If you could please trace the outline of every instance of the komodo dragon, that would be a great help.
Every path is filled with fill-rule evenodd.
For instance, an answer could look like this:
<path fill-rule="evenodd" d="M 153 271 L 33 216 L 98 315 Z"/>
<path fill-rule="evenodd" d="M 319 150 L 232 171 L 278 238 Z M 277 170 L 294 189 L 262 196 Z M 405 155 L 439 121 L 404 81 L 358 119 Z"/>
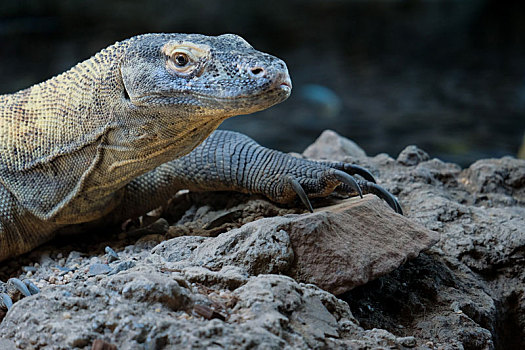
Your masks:
<path fill-rule="evenodd" d="M 110 217 L 117 220 L 141 215 L 163 203 L 181 188 L 196 191 L 216 191 L 229 190 L 261 194 L 278 203 L 291 202 L 297 197 L 312 211 L 308 197 L 326 196 L 337 188 L 351 194 L 374 193 L 385 200 L 400 214 L 401 208 L 395 197 L 376 184 L 371 174 L 361 167 L 344 163 L 309 161 L 262 147 L 244 135 L 228 131 L 214 131 L 225 118 L 259 111 L 281 102 L 290 95 L 292 86 L 286 65 L 282 60 L 254 49 L 241 37 L 230 34 L 214 37 L 192 34 L 146 34 L 115 43 L 64 73 L 19 92 L 0 96 L 0 261 L 26 252 L 51 239 L 58 230 L 67 226 Z M 36 292 L 32 284 L 13 279 L 6 284 L 0 283 L 0 292 L 7 291 L 9 284 L 26 295 Z M 0 303 L 9 308 L 11 302 L 7 293 L 1 293 Z M 364 180 L 354 180 L 354 174 L 360 175 Z"/>

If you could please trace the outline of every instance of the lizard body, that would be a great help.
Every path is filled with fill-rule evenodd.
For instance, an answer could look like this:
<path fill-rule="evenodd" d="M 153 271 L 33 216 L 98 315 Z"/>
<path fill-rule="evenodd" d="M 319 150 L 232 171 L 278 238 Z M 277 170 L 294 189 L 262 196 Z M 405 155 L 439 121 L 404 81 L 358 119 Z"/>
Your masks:
<path fill-rule="evenodd" d="M 371 175 L 361 168 L 340 163 L 325 164 L 301 159 L 262 147 L 243 135 L 226 131 L 214 131 L 223 120 L 234 115 L 249 114 L 269 107 L 286 99 L 292 90 L 286 64 L 278 58 L 255 50 L 242 38 L 230 34 L 214 37 L 192 34 L 145 34 L 114 44 L 62 74 L 17 93 L 0 96 L 0 260 L 24 253 L 53 237 L 54 232 L 65 226 L 97 220 L 107 216 L 122 218 L 143 214 L 169 198 L 177 189 L 206 190 L 234 190 L 251 193 L 261 193 L 278 202 L 288 202 L 299 196 L 304 203 L 311 208 L 308 197 L 327 195 L 337 187 L 355 193 L 365 190 L 383 196 L 395 210 L 400 211 L 399 203 L 373 182 Z M 350 174 L 359 174 L 369 181 L 361 181 L 359 186 Z"/>

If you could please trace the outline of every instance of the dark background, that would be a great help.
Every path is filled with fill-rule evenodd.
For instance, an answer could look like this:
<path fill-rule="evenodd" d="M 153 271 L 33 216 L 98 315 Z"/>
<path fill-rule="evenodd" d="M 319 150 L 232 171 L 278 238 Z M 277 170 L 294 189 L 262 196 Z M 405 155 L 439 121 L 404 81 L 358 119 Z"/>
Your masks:
<path fill-rule="evenodd" d="M 436 157 L 466 165 L 479 158 L 517 154 L 525 128 L 525 2 L 488 0 L 426 1 L 354 1 L 350 0 L 180 1 L 115 1 L 3 0 L 0 5 L 0 93 L 13 92 L 56 75 L 114 42 L 138 34 L 150 32 L 194 32 L 214 35 L 230 32 L 240 34 L 256 48 L 279 56 L 288 63 L 294 86 L 294 93 L 285 103 L 253 116 L 232 118 L 223 127 L 245 132 L 264 145 L 287 151 L 301 151 L 325 129 L 330 128 L 356 141 L 370 156 L 384 151 L 394 156 L 408 144 L 416 144 Z"/>

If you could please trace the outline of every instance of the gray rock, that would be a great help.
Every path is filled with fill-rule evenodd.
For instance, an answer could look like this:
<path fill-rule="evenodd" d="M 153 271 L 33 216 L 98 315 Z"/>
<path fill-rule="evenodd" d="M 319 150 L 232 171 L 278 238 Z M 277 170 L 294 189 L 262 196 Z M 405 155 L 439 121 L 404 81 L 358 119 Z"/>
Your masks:
<path fill-rule="evenodd" d="M 314 143 L 305 149 L 303 156 L 313 159 L 335 160 L 342 161 L 349 157 L 360 158 L 366 157 L 366 152 L 354 142 L 341 136 L 332 130 L 325 130 Z"/>
<path fill-rule="evenodd" d="M 120 273 L 107 279 L 103 284 L 110 290 L 115 291 L 127 299 L 131 299 L 140 302 L 154 303 L 158 302 L 173 310 L 188 310 L 192 302 L 190 294 L 185 288 L 180 287 L 177 282 L 159 273 L 150 271 L 143 272 L 135 270 L 128 272 Z"/>
<path fill-rule="evenodd" d="M 94 263 L 89 267 L 88 276 L 93 276 L 102 274 L 106 274 L 112 271 L 111 267 L 107 264 L 98 263 Z"/>
<path fill-rule="evenodd" d="M 287 329 L 291 329 L 296 333 L 301 335 L 300 348 L 318 348 L 322 346 L 326 337 L 339 338 L 339 326 L 336 318 L 327 309 L 318 297 L 311 295 L 304 295 L 299 285 L 291 279 L 283 276 L 269 275 L 262 275 L 250 279 L 246 285 L 236 290 L 235 295 L 240 300 L 234 310 L 240 313 L 250 328 L 263 328 L 281 338 L 287 337 Z"/>
<path fill-rule="evenodd" d="M 525 240 L 524 177 L 525 161 L 505 157 L 500 159 L 480 160 L 464 170 L 453 164 L 445 163 L 435 159 L 421 162 L 415 167 L 399 167 L 390 163 L 383 163 L 382 172 L 392 174 L 388 180 L 388 186 L 396 191 L 408 215 L 430 229 L 440 232 L 441 240 L 429 250 L 429 256 L 417 258 L 376 283 L 371 283 L 347 294 L 344 299 L 349 301 L 353 310 L 360 310 L 354 315 L 368 326 L 393 329 L 400 324 L 407 324 L 408 319 L 413 326 L 409 330 L 402 328 L 406 335 L 416 335 L 417 340 L 423 339 L 437 347 L 486 349 L 501 348 L 522 348 L 525 333 L 524 262 Z"/>
<path fill-rule="evenodd" d="M 120 241 L 96 242 L 88 249 L 86 242 L 64 247 L 43 247 L 10 265 L 33 266 L 30 271 L 41 292 L 16 302 L 0 324 L 0 344 L 5 347 L 54 349 L 75 348 L 89 349 L 97 339 L 124 348 L 268 348 L 299 349 L 322 348 L 338 349 L 369 348 L 468 349 L 525 348 L 525 210 L 525 162 L 508 157 L 478 161 L 466 169 L 435 159 L 428 159 L 420 149 L 408 148 L 396 160 L 384 154 L 356 159 L 378 176 L 380 184 L 398 196 L 406 213 L 406 218 L 399 217 L 374 196 L 344 201 L 341 206 L 302 215 L 293 214 L 260 220 L 240 227 L 233 222 L 225 222 L 225 213 L 234 211 L 237 222 L 245 223 L 265 215 L 281 215 L 293 212 L 262 200 L 227 194 L 189 195 L 168 234 L 176 229 L 180 236 L 158 244 L 159 234 L 151 234 L 134 243 Z M 136 262 L 113 271 L 89 276 L 86 272 L 105 256 L 95 256 L 107 245 L 117 248 L 122 262 Z M 324 152 L 340 159 L 349 158 L 344 138 L 335 135 L 332 143 L 338 150 Z M 336 297 L 309 282 L 330 290 L 330 285 L 353 289 Z M 65 264 L 72 269 L 65 273 L 56 269 L 58 256 L 69 256 Z M 423 253 L 418 252 L 435 241 L 435 234 L 427 230 L 435 230 L 442 239 Z M 214 210 L 213 199 L 228 205 L 224 212 Z M 189 233 L 204 237 L 182 236 Z"/>
<path fill-rule="evenodd" d="M 118 254 L 110 247 L 108 246 L 105 247 L 105 251 L 106 253 L 108 258 L 108 262 L 112 262 L 120 259 L 119 258 Z"/>
<path fill-rule="evenodd" d="M 170 262 L 182 262 L 181 266 L 195 265 L 204 266 L 210 269 L 219 269 L 227 265 L 232 265 L 240 267 L 245 271 L 253 275 L 264 273 L 281 273 L 288 269 L 293 260 L 293 255 L 288 234 L 278 227 L 288 223 L 289 219 L 281 217 L 265 219 L 244 225 L 243 227 L 226 232 L 215 238 L 200 240 L 200 244 L 190 251 L 178 248 L 182 245 L 188 247 L 187 237 L 179 237 L 163 242 L 153 249 L 152 253 L 160 255 Z M 177 254 L 178 250 L 187 251 L 184 255 Z"/>
<path fill-rule="evenodd" d="M 136 265 L 136 262 L 134 261 L 123 261 L 125 262 L 121 262 L 112 268 L 112 269 L 109 273 L 109 275 L 112 275 L 122 271 L 128 270 Z"/>
<path fill-rule="evenodd" d="M 285 276 L 273 275 L 261 275 L 251 278 L 241 287 L 232 292 L 225 290 L 211 290 L 199 286 L 183 287 L 175 281 L 172 271 L 161 272 L 143 266 L 112 276 L 97 276 L 98 282 L 93 284 L 86 280 L 82 283 L 65 285 L 60 288 L 45 288 L 39 296 L 26 298 L 17 303 L 3 322 L 2 337 L 11 338 L 18 348 L 35 348 L 58 349 L 79 347 L 88 349 L 98 338 L 122 348 L 151 348 L 206 349 L 215 347 L 226 348 L 277 348 L 282 349 L 347 348 L 357 339 L 368 348 L 375 348 L 384 342 L 384 338 L 396 338 L 386 331 L 379 337 L 370 335 L 356 324 L 347 304 L 314 286 L 300 284 Z M 197 315 L 191 311 L 194 300 L 215 310 L 225 316 L 225 321 L 216 318 L 208 319 Z"/>
<path fill-rule="evenodd" d="M 429 155 L 424 151 L 413 145 L 408 146 L 398 155 L 397 162 L 403 165 L 408 166 L 413 166 L 430 159 Z"/>
<path fill-rule="evenodd" d="M 0 339 L 0 349 L 7 350 L 16 350 L 16 344 L 12 341 L 8 339 Z"/>
<path fill-rule="evenodd" d="M 153 249 L 153 253 L 161 255 L 169 262 L 182 262 L 177 266 L 198 265 L 214 270 L 229 265 L 237 266 L 251 275 L 273 273 L 288 274 L 299 282 L 312 283 L 334 294 L 340 294 L 392 271 L 408 259 L 416 257 L 421 251 L 430 247 L 439 240 L 438 235 L 402 216 L 396 214 L 376 196 L 368 195 L 364 199 L 354 198 L 333 206 L 319 209 L 316 213 L 262 219 L 222 234 L 218 237 L 205 239 L 189 253 L 179 254 L 178 251 L 186 251 L 180 246 L 189 247 L 194 238 L 180 237 L 163 242 Z"/>

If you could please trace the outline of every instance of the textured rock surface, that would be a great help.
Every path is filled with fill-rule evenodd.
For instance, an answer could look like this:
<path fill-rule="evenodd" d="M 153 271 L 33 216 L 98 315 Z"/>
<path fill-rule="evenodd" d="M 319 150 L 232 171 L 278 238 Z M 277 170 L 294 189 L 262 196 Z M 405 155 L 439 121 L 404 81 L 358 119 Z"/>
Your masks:
<path fill-rule="evenodd" d="M 293 218 L 285 229 L 289 234 L 292 247 L 295 254 L 295 259 L 289 275 L 301 282 L 312 283 L 328 291 L 337 295 L 382 276 L 398 267 L 408 259 L 416 257 L 421 251 L 430 247 L 439 240 L 438 234 L 427 229 L 403 216 L 395 214 L 385 203 L 375 196 L 367 195 L 363 199 L 355 198 L 329 207 L 321 208 L 315 213 Z"/>
<path fill-rule="evenodd" d="M 348 157 L 362 158 L 366 157 L 365 151 L 352 141 L 343 137 L 331 130 L 325 130 L 312 145 L 306 148 L 303 154 L 306 158 L 317 159 L 342 160 Z"/>
<path fill-rule="evenodd" d="M 1 348 L 91 349 L 93 342 L 114 344 L 121 348 L 153 349 L 172 348 L 236 348 L 293 349 L 326 348 L 515 349 L 525 348 L 525 161 L 508 158 L 481 160 L 463 170 L 456 165 L 433 159 L 415 146 L 409 146 L 395 159 L 383 154 L 373 157 L 360 156 L 342 147 L 348 141 L 333 135 L 337 151 L 323 149 L 324 145 L 318 142 L 308 149 L 309 154 L 333 154 L 332 158 L 352 160 L 372 171 L 381 184 L 398 196 L 408 217 L 440 235 L 440 240 L 426 252 L 395 269 L 399 263 L 435 241 L 432 232 L 405 221 L 391 224 L 396 228 L 404 224 L 404 230 L 383 237 L 383 244 L 362 245 L 368 238 L 381 237 L 373 224 L 382 220 L 375 210 L 389 209 L 373 197 L 346 200 L 327 213 L 302 214 L 301 209 L 278 207 L 260 198 L 227 194 L 180 194 L 161 214 L 164 219 L 157 220 L 160 210 L 142 218 L 143 228 L 132 220 L 125 225 L 130 231 L 125 234 L 95 231 L 86 239 L 64 237 L 0 268 L 0 279 L 17 276 L 33 280 L 42 289 L 40 294 L 22 299 L 5 315 L 1 324 L 0 343 Z M 323 286 L 363 284 L 337 297 L 313 285 L 300 282 L 313 282 Z M 313 269 L 323 272 L 325 280 L 314 279 Z M 333 232 L 346 232 L 339 245 Z M 329 201 L 317 201 L 314 206 L 334 205 Z M 117 253 L 118 258 L 107 249 L 108 244 Z M 392 213 L 389 220 L 403 219 Z"/>
<path fill-rule="evenodd" d="M 216 238 L 195 239 L 191 237 L 181 237 L 163 242 L 153 249 L 154 253 L 179 266 L 194 266 L 205 267 L 212 270 L 218 270 L 226 266 L 236 266 L 250 276 L 265 273 L 276 273 L 287 274 L 299 282 L 312 283 L 334 294 L 340 294 L 381 276 L 395 269 L 408 259 L 416 257 L 420 251 L 428 248 L 440 239 L 437 234 L 402 216 L 396 214 L 376 196 L 368 195 L 363 199 L 353 198 L 332 206 L 319 208 L 315 213 L 298 215 L 294 214 L 258 220 L 222 234 Z M 193 243 L 196 239 L 198 244 L 188 244 L 189 238 Z"/>

